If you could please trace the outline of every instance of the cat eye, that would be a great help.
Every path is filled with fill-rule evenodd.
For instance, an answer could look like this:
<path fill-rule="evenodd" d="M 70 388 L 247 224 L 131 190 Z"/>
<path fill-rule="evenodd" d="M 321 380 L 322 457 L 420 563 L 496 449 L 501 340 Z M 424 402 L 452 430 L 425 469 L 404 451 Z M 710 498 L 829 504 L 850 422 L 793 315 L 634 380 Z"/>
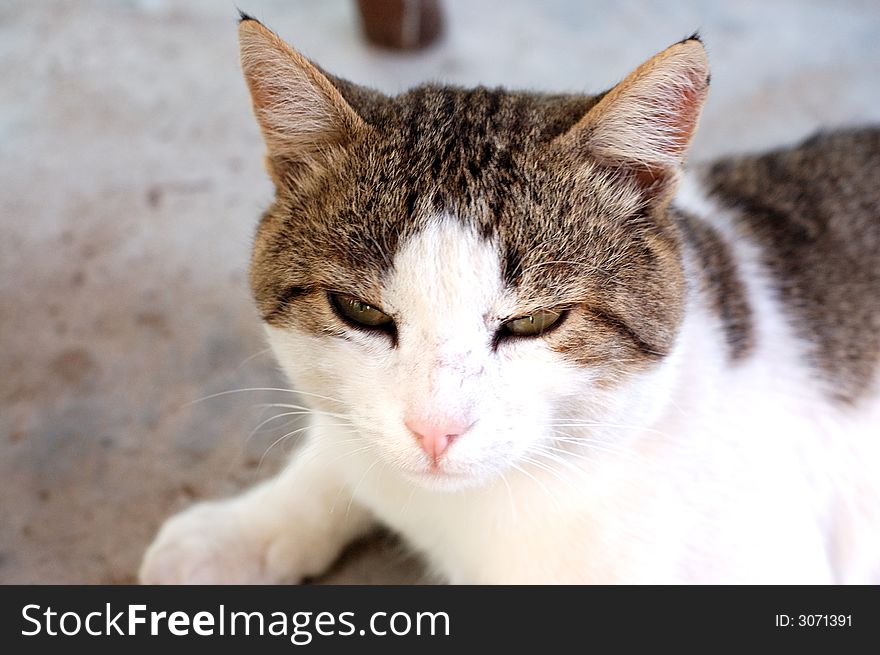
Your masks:
<path fill-rule="evenodd" d="M 350 295 L 330 293 L 329 297 L 332 306 L 340 317 L 358 326 L 375 329 L 393 326 L 393 319 L 382 311 L 373 306 Z"/>
<path fill-rule="evenodd" d="M 539 310 L 529 315 L 516 318 L 503 323 L 502 330 L 510 335 L 517 336 L 539 336 L 559 321 L 563 313 L 551 310 Z"/>

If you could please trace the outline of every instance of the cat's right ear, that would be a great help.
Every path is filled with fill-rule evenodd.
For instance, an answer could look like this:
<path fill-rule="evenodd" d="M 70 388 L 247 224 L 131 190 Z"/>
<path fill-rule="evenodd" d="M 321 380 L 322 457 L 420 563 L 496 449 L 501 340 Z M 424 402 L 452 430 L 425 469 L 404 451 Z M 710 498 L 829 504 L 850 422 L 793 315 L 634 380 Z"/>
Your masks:
<path fill-rule="evenodd" d="M 238 29 L 242 69 L 252 98 L 253 108 L 267 147 L 267 167 L 276 184 L 298 178 L 307 170 L 316 170 L 328 164 L 328 157 L 370 129 L 323 73 L 310 62 L 257 20 L 243 16 Z"/>

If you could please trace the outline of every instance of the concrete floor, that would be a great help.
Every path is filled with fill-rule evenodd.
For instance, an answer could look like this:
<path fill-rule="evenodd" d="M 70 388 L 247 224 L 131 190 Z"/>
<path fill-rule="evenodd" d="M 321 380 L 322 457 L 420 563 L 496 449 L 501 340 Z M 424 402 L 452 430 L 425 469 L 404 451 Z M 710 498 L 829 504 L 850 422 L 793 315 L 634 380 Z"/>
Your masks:
<path fill-rule="evenodd" d="M 272 393 L 236 393 L 194 403 L 199 398 L 225 390 L 280 385 L 249 299 L 245 278 L 250 234 L 272 191 L 261 167 L 262 148 L 238 68 L 233 4 L 209 1 L 165 2 L 154 0 L 51 2 L 4 1 L 0 7 L 0 500 L 0 583 L 131 583 L 144 548 L 162 519 L 196 499 L 232 493 L 278 468 L 291 444 L 277 445 L 259 462 L 286 426 L 272 424 L 248 439 Z M 370 49 L 361 41 L 352 2 L 239 1 L 242 5 L 332 72 L 393 92 L 427 79 L 556 90 L 600 91 L 654 52 L 700 28 L 713 62 L 713 86 L 693 155 L 697 158 L 791 142 L 823 126 L 880 121 L 880 3 L 874 1 L 637 2 L 446 0 L 449 28 L 445 42 L 421 54 L 399 55 Z M 342 582 L 389 582 L 419 579 L 419 565 L 388 538 L 356 549 L 327 579 Z"/>

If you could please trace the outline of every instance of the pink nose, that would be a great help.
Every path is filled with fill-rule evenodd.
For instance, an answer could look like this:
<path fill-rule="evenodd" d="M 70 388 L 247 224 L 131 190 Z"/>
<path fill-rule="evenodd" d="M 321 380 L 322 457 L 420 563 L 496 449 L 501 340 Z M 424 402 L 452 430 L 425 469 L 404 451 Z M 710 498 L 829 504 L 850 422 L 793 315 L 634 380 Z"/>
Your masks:
<path fill-rule="evenodd" d="M 431 420 L 420 418 L 410 418 L 405 420 L 405 425 L 413 434 L 426 454 L 436 463 L 453 441 L 464 433 L 470 427 L 469 423 L 459 420 L 446 418 L 441 420 Z"/>

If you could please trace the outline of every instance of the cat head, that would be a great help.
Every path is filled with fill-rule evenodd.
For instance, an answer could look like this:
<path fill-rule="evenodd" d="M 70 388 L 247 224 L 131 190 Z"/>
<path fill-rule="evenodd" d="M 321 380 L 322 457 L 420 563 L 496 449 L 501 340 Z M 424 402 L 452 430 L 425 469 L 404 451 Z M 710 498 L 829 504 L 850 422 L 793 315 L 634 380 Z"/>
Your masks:
<path fill-rule="evenodd" d="M 278 359 L 300 390 L 317 395 L 316 404 L 357 434 L 372 455 L 412 479 L 432 487 L 452 488 L 480 484 L 514 467 L 588 443 L 620 437 L 611 427 L 646 422 L 657 410 L 683 313 L 684 284 L 678 234 L 666 211 L 708 87 L 708 66 L 702 43 L 695 37 L 674 45 L 642 65 L 611 90 L 597 96 L 548 95 L 425 85 L 392 98 L 326 74 L 255 20 L 245 18 L 239 28 L 243 69 L 267 148 L 266 162 L 277 196 L 259 224 L 252 257 L 251 286 Z"/>

